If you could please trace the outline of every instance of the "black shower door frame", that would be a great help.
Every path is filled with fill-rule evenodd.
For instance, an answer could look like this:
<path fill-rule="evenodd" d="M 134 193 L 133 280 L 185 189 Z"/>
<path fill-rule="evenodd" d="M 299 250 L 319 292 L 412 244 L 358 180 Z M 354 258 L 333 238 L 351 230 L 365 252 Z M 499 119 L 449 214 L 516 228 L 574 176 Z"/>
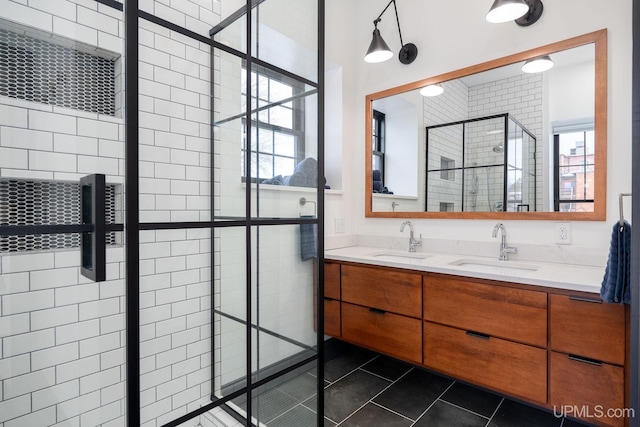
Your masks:
<path fill-rule="evenodd" d="M 318 216 L 314 219 L 303 218 L 279 219 L 275 218 L 259 219 L 251 218 L 251 186 L 246 186 L 246 215 L 244 219 L 229 220 L 212 217 L 212 221 L 141 223 L 139 211 L 139 154 L 138 149 L 139 127 L 139 89 L 138 20 L 143 19 L 191 38 L 244 59 L 249 65 L 253 62 L 281 73 L 289 74 L 316 88 L 318 96 L 318 170 L 324 171 L 324 0 L 318 0 L 318 25 L 317 82 L 312 82 L 253 57 L 248 53 L 243 53 L 139 9 L 139 0 L 124 0 L 125 44 L 125 151 L 126 160 L 125 189 L 126 292 L 127 378 L 127 403 L 126 418 L 128 426 L 140 426 L 140 333 L 139 329 L 140 253 L 140 232 L 150 230 L 193 229 L 209 229 L 213 232 L 215 228 L 230 227 L 245 227 L 313 223 L 317 225 L 318 239 L 318 269 L 316 273 L 318 279 L 316 355 L 310 360 L 317 360 L 317 426 L 324 425 L 323 369 L 324 353 L 323 257 L 324 247 L 324 191 L 323 174 L 318 173 L 317 192 Z M 247 383 L 245 387 L 222 398 L 214 399 L 209 403 L 162 426 L 174 427 L 218 407 L 224 407 L 226 402 L 243 394 L 247 395 L 247 419 L 243 420 L 246 425 L 251 425 L 251 394 L 258 387 L 279 376 L 296 369 L 300 363 L 273 375 L 254 382 L 251 373 L 251 320 L 249 316 L 246 322 L 247 350 Z M 247 232 L 246 245 L 247 273 L 246 288 L 248 317 L 251 312 L 251 250 L 253 241 Z M 247 16 L 246 37 L 250 46 L 252 34 L 252 10 L 265 0 L 246 0 L 245 7 L 236 12 Z M 124 5 L 113 0 L 95 0 L 103 4 L 122 10 Z M 214 180 L 213 171 L 213 150 L 211 150 L 211 184 Z M 214 212 L 213 184 L 210 211 Z M 211 266 L 215 265 L 213 250 L 211 256 Z M 210 115 L 213 123 L 213 107 Z M 212 380 L 214 375 L 212 362 Z M 213 309 L 211 319 L 213 325 Z M 213 289 L 213 280 L 210 285 Z"/>

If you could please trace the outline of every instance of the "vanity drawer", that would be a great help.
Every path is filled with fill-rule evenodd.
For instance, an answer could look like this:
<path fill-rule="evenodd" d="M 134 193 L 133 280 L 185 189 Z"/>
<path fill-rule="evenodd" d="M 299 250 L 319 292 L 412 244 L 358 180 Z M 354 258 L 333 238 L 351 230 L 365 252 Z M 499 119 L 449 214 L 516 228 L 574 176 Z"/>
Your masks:
<path fill-rule="evenodd" d="M 324 303 L 324 333 L 333 337 L 341 337 L 341 306 L 340 301 L 325 298 Z"/>
<path fill-rule="evenodd" d="M 607 410 L 624 408 L 624 368 L 604 363 L 599 365 L 578 360 L 565 354 L 551 351 L 549 355 L 549 404 L 557 408 L 569 408 L 582 411 L 582 414 L 574 413 L 567 413 L 566 415 L 576 417 L 594 416 L 603 424 L 615 426 L 624 426 L 624 418 L 607 417 Z M 586 418 L 588 422 L 593 422 L 594 418 Z M 598 419 L 597 415 L 605 415 Z"/>
<path fill-rule="evenodd" d="M 336 263 L 328 263 L 328 262 L 324 264 L 324 296 L 328 298 L 339 300 L 341 297 L 340 287 L 341 279 L 340 275 L 341 273 L 341 265 Z"/>
<path fill-rule="evenodd" d="M 472 330 L 493 336 L 542 347 L 547 346 L 547 293 L 492 285 L 475 283 L 457 279 L 440 277 L 424 277 L 424 319 L 438 323 L 444 324 L 467 330 Z"/>
<path fill-rule="evenodd" d="M 591 297 L 559 295 L 550 295 L 550 348 L 554 350 L 620 365 L 624 365 L 625 359 L 625 309 L 623 305 L 603 303 L 598 296 Z"/>
<path fill-rule="evenodd" d="M 424 322 L 424 365 L 442 373 L 524 399 L 544 404 L 547 400 L 547 350 L 513 342 L 451 327 Z"/>
<path fill-rule="evenodd" d="M 362 307 L 342 302 L 342 338 L 351 342 L 409 362 L 422 364 L 422 320 L 411 318 L 379 310 Z"/>
<path fill-rule="evenodd" d="M 381 269 L 377 268 L 342 265 L 342 300 L 356 304 L 371 307 L 389 312 L 420 318 L 422 313 L 422 275 L 398 271 Z"/>

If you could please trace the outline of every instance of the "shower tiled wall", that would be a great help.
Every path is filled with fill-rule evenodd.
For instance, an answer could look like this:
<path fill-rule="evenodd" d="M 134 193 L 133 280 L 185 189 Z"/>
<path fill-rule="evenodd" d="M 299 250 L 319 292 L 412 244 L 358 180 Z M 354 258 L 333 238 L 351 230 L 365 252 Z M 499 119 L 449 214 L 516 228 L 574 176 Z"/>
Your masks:
<path fill-rule="evenodd" d="M 107 281 L 93 284 L 79 274 L 79 250 L 62 250 L 0 255 L 0 427 L 43 424 L 47 425 L 108 426 L 124 425 L 125 361 L 125 268 L 123 247 L 110 247 L 107 252 Z M 224 357 L 242 361 L 245 349 L 234 344 L 234 333 L 211 325 L 211 279 L 216 278 L 216 289 L 244 287 L 244 276 L 233 275 L 243 263 L 244 247 L 236 233 L 223 233 L 212 240 L 209 229 L 142 231 L 140 253 L 141 414 L 144 427 L 159 426 L 208 402 L 213 389 L 211 343 L 213 332 L 219 335 L 216 353 L 218 386 L 247 372 L 242 363 L 235 372 L 220 362 Z M 209 221 L 210 213 L 210 91 L 211 59 L 209 46 L 141 19 L 139 23 L 140 89 L 140 222 Z M 124 184 L 124 128 L 122 118 L 122 58 L 116 61 L 116 118 L 4 97 L 0 97 L 0 177 L 76 181 L 85 174 L 105 172 L 107 183 Z M 261 231 L 264 252 L 276 257 L 261 263 L 263 302 L 273 306 L 284 295 L 285 306 L 275 310 L 263 304 L 261 319 L 265 325 L 288 337 L 311 345 L 316 341 L 312 328 L 312 261 L 299 261 L 298 227 Z M 124 26 L 121 12 L 91 0 L 12 1 L 0 0 L 1 17 L 11 22 L 10 27 L 26 28 L 61 41 L 74 40 L 115 59 L 123 55 Z M 244 215 L 244 188 L 240 183 L 241 133 L 231 127 L 219 135 L 215 177 L 218 199 L 215 203 L 235 215 Z M 220 18 L 219 0 L 183 0 L 175 2 L 140 0 L 140 9 L 205 36 Z M 291 188 L 261 193 L 262 215 L 291 216 L 316 213 L 310 205 L 300 207 L 299 197 L 315 200 L 314 190 Z M 259 366 L 266 366 L 300 350 L 263 335 Z M 202 416 L 183 425 L 220 425 L 215 416 Z M 243 294 L 227 294 L 225 301 L 243 307 L 246 303 Z M 219 264 L 214 271 L 211 264 L 212 249 Z M 288 13 L 306 13 L 293 7 Z M 224 61 L 216 59 L 218 66 L 225 67 Z"/>
<path fill-rule="evenodd" d="M 462 81 L 458 80 L 442 83 L 444 91 L 440 96 L 432 97 L 425 97 L 424 104 L 425 126 L 429 126 L 465 120 L 469 118 L 469 89 Z M 449 167 L 462 168 L 462 143 L 463 138 L 462 125 L 435 129 L 430 132 L 429 149 L 429 156 L 432 162 L 426 166 L 428 170 L 441 169 L 441 159 L 446 159 L 454 161 Z M 428 177 L 429 187 L 427 211 L 434 212 L 441 211 L 441 203 L 452 204 L 452 209 L 458 212 L 461 208 L 461 203 L 459 195 L 462 190 L 462 175 L 460 171 L 454 171 L 445 178 L 438 172 L 431 172 Z M 423 178 L 422 183 L 423 195 L 425 190 L 425 181 Z"/>
<path fill-rule="evenodd" d="M 542 132 L 543 116 L 543 72 L 534 74 L 522 74 L 505 79 L 487 83 L 469 88 L 469 105 L 470 117 L 480 117 L 508 112 L 536 137 L 535 152 L 542 153 L 543 136 Z M 536 166 L 536 185 L 538 189 L 542 188 L 542 161 L 537 161 Z M 536 206 L 542 206 L 542 191 L 537 191 Z M 491 156 L 492 141 L 486 141 L 487 153 Z"/>
<path fill-rule="evenodd" d="M 0 426 L 50 425 L 111 426 L 124 425 L 125 351 L 124 249 L 118 246 L 107 249 L 106 282 L 92 282 L 80 275 L 80 255 L 78 249 L 0 254 Z M 93 173 L 104 173 L 108 183 L 124 184 L 124 161 L 123 124 L 118 103 L 114 117 L 2 96 L 0 100 L 0 177 L 30 180 L 78 181 L 81 176 Z M 10 31 L 27 30 L 28 36 L 67 46 L 70 39 L 80 41 L 80 48 L 111 59 L 122 55 L 122 15 L 92 1 L 43 1 L 26 3 L 4 0 L 0 2 L 2 26 Z M 116 78 L 120 78 L 122 62 L 116 59 Z"/>
<path fill-rule="evenodd" d="M 542 74 L 524 74 L 505 79 L 468 87 L 459 80 L 443 83 L 444 93 L 439 96 L 425 99 L 425 125 L 428 126 L 499 114 L 510 113 L 536 136 L 539 153 L 542 141 Z M 474 141 L 474 149 L 465 153 L 465 166 L 479 166 L 490 164 L 503 163 L 503 154 L 494 152 L 493 148 L 502 142 L 505 134 L 489 133 L 503 128 L 504 119 L 500 119 L 500 128 L 496 127 L 495 120 L 476 125 L 472 123 L 467 127 L 466 139 Z M 503 173 L 494 168 L 490 170 L 481 170 L 475 175 L 469 173 L 465 185 L 466 190 L 476 188 L 476 194 L 465 194 L 465 209 L 489 210 L 493 201 L 502 201 L 503 193 L 499 190 L 489 196 L 490 204 L 485 194 L 472 201 L 482 187 L 500 188 L 503 181 Z M 455 167 L 462 167 L 462 154 L 460 150 L 463 136 L 462 126 L 451 126 L 444 129 L 432 130 L 429 145 L 430 156 L 434 162 L 442 157 L 453 160 Z M 452 180 L 442 178 L 439 172 L 433 172 L 429 177 L 429 211 L 439 211 L 442 203 L 454 203 L 454 210 L 460 210 L 459 198 L 452 199 L 451 195 L 460 193 L 462 186 L 461 173 L 456 172 L 456 177 Z M 542 186 L 541 162 L 537 163 L 538 189 Z M 428 164 L 428 169 L 440 169 L 440 164 Z M 540 207 L 542 202 L 539 195 L 537 202 Z"/>
<path fill-rule="evenodd" d="M 33 425 L 124 426 L 125 360 L 125 282 L 124 247 L 107 249 L 107 280 L 96 284 L 79 275 L 80 250 L 38 251 L 0 254 L 0 427 Z M 140 24 L 140 189 L 141 221 L 196 221 L 209 219 L 209 161 L 210 47 L 142 20 Z M 211 334 L 210 314 L 211 238 L 208 230 L 180 230 L 141 232 L 141 353 L 142 414 L 144 426 L 158 426 L 197 407 L 210 396 Z M 117 97 L 116 118 L 0 96 L 0 177 L 9 178 L 75 181 L 89 173 L 104 173 L 108 183 L 124 184 L 124 127 L 121 115 L 122 97 Z M 35 36 L 66 44 L 75 39 L 85 50 L 96 50 L 100 56 L 118 57 L 123 54 L 124 27 L 121 12 L 91 0 L 0 1 L 0 16 L 9 30 L 26 29 Z M 141 9 L 206 36 L 212 25 L 219 21 L 219 1 L 209 0 L 182 0 L 172 9 L 162 2 L 140 1 Z M 116 90 L 122 87 L 122 59 L 116 63 Z M 197 418 L 187 425 L 199 424 Z"/>

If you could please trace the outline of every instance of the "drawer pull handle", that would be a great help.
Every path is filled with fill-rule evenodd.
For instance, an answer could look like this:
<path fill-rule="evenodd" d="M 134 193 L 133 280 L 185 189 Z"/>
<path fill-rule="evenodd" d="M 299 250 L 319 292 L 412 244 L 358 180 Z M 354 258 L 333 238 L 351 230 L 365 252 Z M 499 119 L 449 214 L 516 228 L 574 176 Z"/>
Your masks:
<path fill-rule="evenodd" d="M 590 298 L 577 296 L 570 295 L 572 296 L 569 296 L 569 300 L 584 302 L 600 304 L 602 304 L 602 300 L 594 298 Z"/>
<path fill-rule="evenodd" d="M 592 359 L 587 358 L 571 354 L 569 354 L 568 357 L 571 360 L 575 361 L 589 364 L 597 366 L 601 366 L 602 362 L 598 360 Z"/>
<path fill-rule="evenodd" d="M 380 314 L 382 315 L 386 313 L 386 311 L 374 308 L 369 308 L 369 311 L 376 314 Z"/>
<path fill-rule="evenodd" d="M 468 329 L 465 333 L 470 336 L 481 339 L 488 340 L 490 339 L 490 335 L 485 334 L 469 330 Z"/>

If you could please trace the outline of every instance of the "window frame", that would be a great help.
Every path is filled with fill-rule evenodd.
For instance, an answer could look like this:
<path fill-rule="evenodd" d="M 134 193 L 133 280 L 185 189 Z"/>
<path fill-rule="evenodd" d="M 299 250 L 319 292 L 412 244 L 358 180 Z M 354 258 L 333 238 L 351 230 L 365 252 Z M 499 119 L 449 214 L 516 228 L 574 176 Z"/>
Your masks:
<path fill-rule="evenodd" d="M 587 162 L 588 156 L 593 156 L 596 154 L 588 154 L 586 148 L 582 152 L 583 159 L 581 163 L 574 165 L 577 169 L 580 166 L 585 177 L 583 181 L 583 193 L 584 197 L 572 199 L 560 199 L 560 167 L 566 167 L 559 164 L 560 158 L 560 137 L 562 134 L 577 133 L 582 133 L 584 145 L 586 146 L 587 137 L 588 132 L 595 133 L 593 125 L 586 125 L 580 129 L 562 130 L 554 129 L 553 136 L 553 208 L 554 212 L 560 212 L 560 206 L 568 204 L 578 205 L 579 204 L 590 204 L 594 207 L 595 198 L 587 198 L 584 194 L 584 190 L 589 167 L 593 170 L 595 167 L 595 158 L 591 163 Z"/>
<path fill-rule="evenodd" d="M 385 113 L 380 112 L 380 111 L 373 109 L 372 121 L 372 171 L 375 164 L 374 159 L 378 158 L 381 166 L 380 170 L 381 176 L 382 186 L 385 187 L 385 152 L 386 122 L 385 124 L 386 117 Z"/>
<path fill-rule="evenodd" d="M 272 80 L 292 87 L 292 96 L 283 100 L 275 101 L 260 98 L 258 93 L 251 99 L 256 101 L 254 109 L 252 104 L 251 116 L 256 118 L 252 119 L 249 127 L 246 126 L 246 118 L 242 117 L 243 139 L 241 148 L 243 163 L 241 171 L 241 179 L 243 183 L 247 182 L 246 174 L 247 170 L 246 161 L 248 152 L 254 158 L 260 158 L 266 156 L 271 157 L 271 170 L 273 170 L 273 176 L 251 176 L 250 183 L 258 183 L 282 174 L 276 173 L 274 164 L 276 158 L 294 159 L 294 167 L 305 158 L 305 95 L 304 84 L 301 82 L 263 67 L 259 67 L 255 70 L 251 70 L 252 75 L 265 77 L 270 85 Z M 291 102 L 292 122 L 292 129 L 260 120 L 259 115 L 261 111 L 267 111 L 276 106 L 283 105 Z M 287 156 L 275 154 L 275 133 L 294 136 L 294 156 Z M 248 130 L 253 132 L 254 128 L 256 138 L 261 130 L 268 130 L 272 135 L 271 151 L 261 151 L 258 142 L 259 138 L 255 142 L 253 134 L 251 145 L 255 146 L 257 150 L 249 149 L 248 151 L 246 132 Z M 243 82 L 246 82 L 246 62 L 242 64 Z M 241 89 L 241 98 L 246 99 L 246 86 Z M 267 90 L 269 98 L 271 94 L 270 86 Z M 259 172 L 259 162 L 255 169 Z M 288 175 L 295 173 L 293 168 Z"/>

